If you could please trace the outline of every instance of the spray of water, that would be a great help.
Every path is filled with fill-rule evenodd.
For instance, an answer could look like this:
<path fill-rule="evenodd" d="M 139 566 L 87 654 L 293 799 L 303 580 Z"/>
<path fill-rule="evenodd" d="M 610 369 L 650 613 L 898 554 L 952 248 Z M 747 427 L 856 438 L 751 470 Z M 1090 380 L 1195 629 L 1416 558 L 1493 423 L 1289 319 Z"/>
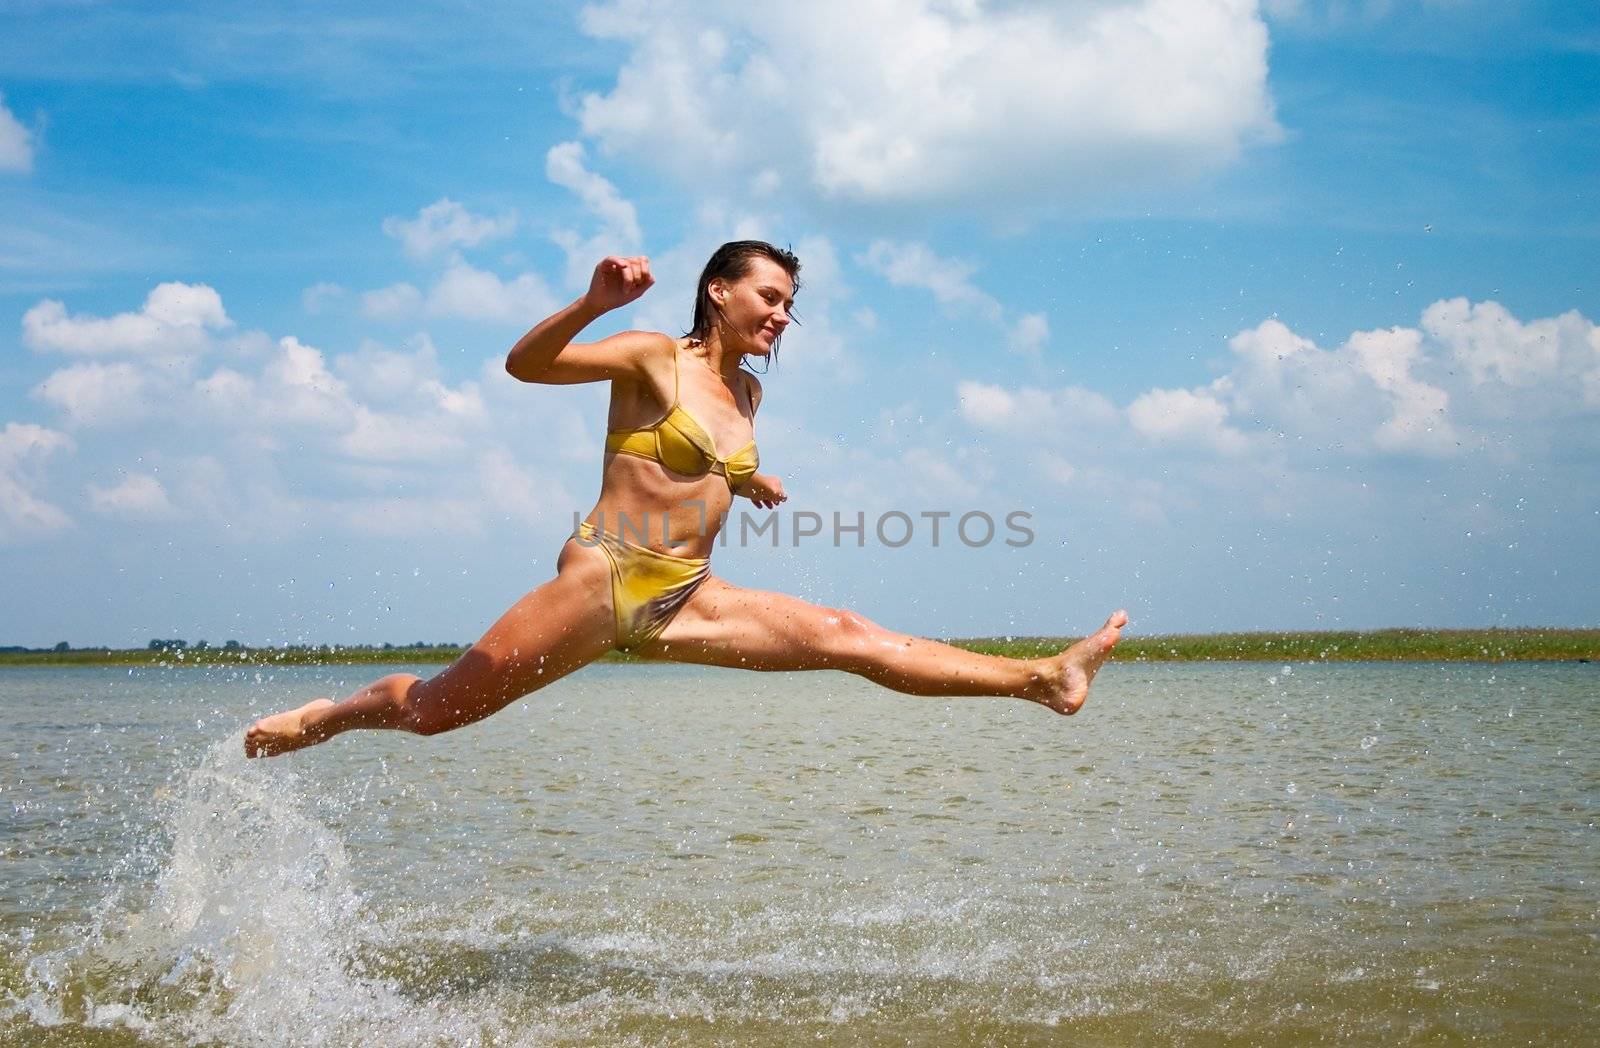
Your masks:
<path fill-rule="evenodd" d="M 165 802 L 163 824 L 170 843 L 143 892 L 120 892 L 102 905 L 88 928 L 68 947 L 34 956 L 26 971 L 31 990 L 18 1004 L 32 1022 L 48 1026 L 118 1027 L 193 1042 L 283 1045 L 427 1040 L 446 1032 L 418 1030 L 419 1012 L 390 982 L 365 972 L 361 957 L 362 900 L 351 886 L 345 850 L 337 835 L 310 815 L 296 778 L 280 765 L 245 761 L 238 736 L 218 741 Z"/>

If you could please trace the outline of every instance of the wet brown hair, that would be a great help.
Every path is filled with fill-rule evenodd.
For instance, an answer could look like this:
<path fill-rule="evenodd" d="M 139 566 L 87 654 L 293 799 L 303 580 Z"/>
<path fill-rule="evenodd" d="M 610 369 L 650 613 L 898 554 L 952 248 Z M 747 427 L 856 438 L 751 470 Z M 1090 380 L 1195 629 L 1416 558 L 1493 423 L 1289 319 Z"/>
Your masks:
<path fill-rule="evenodd" d="M 799 273 L 801 266 L 799 259 L 792 252 L 759 240 L 743 240 L 725 243 L 712 254 L 701 274 L 698 283 L 691 329 L 686 333 L 687 337 L 703 340 L 708 336 L 719 312 L 710 295 L 709 285 L 713 280 L 736 281 L 748 275 L 756 258 L 763 257 L 782 267 L 790 277 L 796 294 L 800 287 Z M 775 342 L 772 355 L 775 360 L 778 347 Z"/>

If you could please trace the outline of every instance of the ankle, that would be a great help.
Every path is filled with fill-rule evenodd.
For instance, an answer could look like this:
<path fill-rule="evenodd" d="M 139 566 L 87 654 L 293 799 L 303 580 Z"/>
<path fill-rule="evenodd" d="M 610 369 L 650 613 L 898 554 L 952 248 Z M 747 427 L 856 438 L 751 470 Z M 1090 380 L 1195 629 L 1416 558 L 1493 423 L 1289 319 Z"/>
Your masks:
<path fill-rule="evenodd" d="M 1041 658 L 1027 661 L 1023 674 L 1023 683 L 1015 696 L 1033 701 L 1045 701 L 1059 689 L 1063 671 L 1054 659 Z"/>

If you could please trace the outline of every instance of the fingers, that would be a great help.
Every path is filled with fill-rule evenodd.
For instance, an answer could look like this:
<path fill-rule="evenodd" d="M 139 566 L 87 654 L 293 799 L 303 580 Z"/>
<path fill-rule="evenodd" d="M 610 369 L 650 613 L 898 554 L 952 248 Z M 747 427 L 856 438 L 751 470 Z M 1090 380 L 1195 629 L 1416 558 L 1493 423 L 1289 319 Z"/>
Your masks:
<path fill-rule="evenodd" d="M 647 256 L 608 256 L 599 263 L 599 270 L 608 277 L 616 277 L 625 291 L 631 295 L 641 294 L 655 284 Z"/>

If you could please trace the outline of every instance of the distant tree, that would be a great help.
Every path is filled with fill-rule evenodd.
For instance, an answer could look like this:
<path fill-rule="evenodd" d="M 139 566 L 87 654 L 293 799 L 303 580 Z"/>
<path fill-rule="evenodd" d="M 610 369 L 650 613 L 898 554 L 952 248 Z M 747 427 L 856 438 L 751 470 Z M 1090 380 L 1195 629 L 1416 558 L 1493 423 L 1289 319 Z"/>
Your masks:
<path fill-rule="evenodd" d="M 233 651 L 240 650 L 241 644 L 236 640 L 230 639 L 224 643 L 224 650 L 229 651 Z"/>
<path fill-rule="evenodd" d="M 56 644 L 53 650 L 57 652 L 66 652 L 71 650 L 70 645 L 67 641 L 63 641 Z"/>
<path fill-rule="evenodd" d="M 195 650 L 206 650 L 209 648 L 209 644 L 206 640 L 202 639 L 197 641 L 194 646 Z"/>
<path fill-rule="evenodd" d="M 382 645 L 382 650 L 386 651 L 393 650 L 393 644 L 389 642 L 384 642 Z"/>

